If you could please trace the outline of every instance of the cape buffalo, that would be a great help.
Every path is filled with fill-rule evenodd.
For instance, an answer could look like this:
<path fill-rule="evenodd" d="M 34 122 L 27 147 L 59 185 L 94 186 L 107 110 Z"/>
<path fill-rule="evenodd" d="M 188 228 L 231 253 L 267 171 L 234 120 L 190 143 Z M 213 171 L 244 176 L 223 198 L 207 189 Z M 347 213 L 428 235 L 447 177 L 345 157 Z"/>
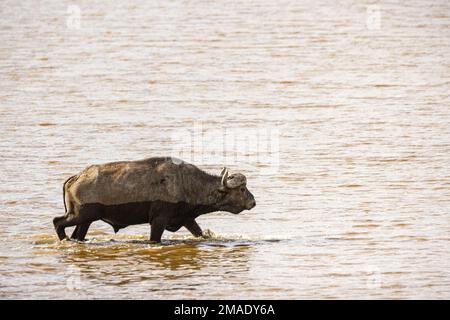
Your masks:
<path fill-rule="evenodd" d="M 108 163 L 101 165 L 92 165 L 66 180 L 63 186 L 63 194 L 65 210 L 65 215 L 52 219 L 56 232 L 60 240 L 66 239 L 65 228 L 77 225 L 70 238 L 83 241 L 90 225 L 94 221 L 101 220 L 111 225 L 115 232 L 130 225 L 149 223 L 151 227 L 150 241 L 159 243 L 164 230 L 174 232 L 184 226 L 196 237 L 203 236 L 203 232 L 195 220 L 200 215 L 217 211 L 226 211 L 237 214 L 245 209 L 250 210 L 256 205 L 254 197 L 246 187 L 246 177 L 239 173 L 228 175 L 228 171 L 225 167 L 219 176 L 208 174 L 193 165 L 172 157 L 156 157 L 137 161 L 128 161 Z"/>

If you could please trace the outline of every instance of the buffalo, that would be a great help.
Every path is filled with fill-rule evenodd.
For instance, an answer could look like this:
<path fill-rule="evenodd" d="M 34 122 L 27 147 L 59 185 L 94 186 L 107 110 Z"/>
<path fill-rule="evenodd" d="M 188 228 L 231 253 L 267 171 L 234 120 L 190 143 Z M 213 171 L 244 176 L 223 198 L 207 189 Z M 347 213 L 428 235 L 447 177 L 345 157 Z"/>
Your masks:
<path fill-rule="evenodd" d="M 116 233 L 127 226 L 146 223 L 150 223 L 150 241 L 160 243 L 164 230 L 174 232 L 185 226 L 196 238 L 206 236 L 195 220 L 198 216 L 211 212 L 226 211 L 235 214 L 252 209 L 256 204 L 254 197 L 247 187 L 246 177 L 238 172 L 230 175 L 225 167 L 219 176 L 207 173 L 194 165 L 172 157 L 155 157 L 137 161 L 123 161 L 89 166 L 79 173 L 68 178 L 63 185 L 63 194 L 65 215 L 53 218 L 53 223 L 59 240 L 66 239 L 65 227 L 76 226 L 70 238 L 83 242 L 92 222 L 101 220 L 111 225 Z"/>

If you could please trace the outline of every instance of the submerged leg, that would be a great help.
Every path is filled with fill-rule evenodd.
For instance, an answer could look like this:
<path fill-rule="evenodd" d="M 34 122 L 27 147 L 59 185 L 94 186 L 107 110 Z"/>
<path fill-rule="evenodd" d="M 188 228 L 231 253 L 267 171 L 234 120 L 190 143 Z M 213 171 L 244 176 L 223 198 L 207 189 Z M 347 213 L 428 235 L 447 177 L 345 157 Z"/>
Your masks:
<path fill-rule="evenodd" d="M 184 225 L 195 237 L 199 237 L 203 236 L 203 231 L 194 219 L 190 220 Z"/>

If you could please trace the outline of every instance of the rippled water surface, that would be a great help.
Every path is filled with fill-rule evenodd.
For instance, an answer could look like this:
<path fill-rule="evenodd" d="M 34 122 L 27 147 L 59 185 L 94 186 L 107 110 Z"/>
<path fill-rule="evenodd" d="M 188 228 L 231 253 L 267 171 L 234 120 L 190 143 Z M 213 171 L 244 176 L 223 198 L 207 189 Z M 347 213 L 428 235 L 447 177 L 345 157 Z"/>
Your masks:
<path fill-rule="evenodd" d="M 75 1 L 80 11 L 80 26 L 73 19 L 72 1 L 1 1 L 0 5 L 0 252 L 0 298 L 157 298 L 450 298 L 450 1 L 371 2 L 359 1 L 188 1 Z M 100 222 L 93 223 L 86 243 L 58 242 L 50 220 L 64 211 L 61 192 L 63 180 L 90 164 L 176 153 L 173 137 L 200 124 L 205 133 L 267 128 L 277 130 L 279 164 L 252 161 L 252 157 L 240 154 L 226 165 L 247 175 L 249 189 L 256 195 L 257 207 L 238 216 L 219 212 L 198 218 L 201 227 L 212 230 L 212 239 L 197 240 L 184 231 L 165 233 L 162 245 L 148 244 L 148 225 L 128 227 L 115 235 L 110 227 Z M 195 161 L 202 169 L 218 174 L 224 164 L 220 155 L 211 162 Z M 189 159 L 199 156 L 200 151 L 192 147 Z"/>

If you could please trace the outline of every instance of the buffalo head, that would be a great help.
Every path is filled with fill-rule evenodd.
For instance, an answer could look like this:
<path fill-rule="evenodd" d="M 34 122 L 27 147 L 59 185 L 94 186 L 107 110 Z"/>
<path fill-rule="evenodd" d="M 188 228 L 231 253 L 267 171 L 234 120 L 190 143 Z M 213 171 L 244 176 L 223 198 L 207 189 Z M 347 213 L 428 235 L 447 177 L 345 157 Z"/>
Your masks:
<path fill-rule="evenodd" d="M 220 210 L 227 211 L 232 213 L 237 214 L 245 210 L 249 210 L 255 207 L 256 203 L 253 194 L 247 189 L 246 182 L 246 178 L 243 174 L 237 173 L 229 175 L 228 171 L 225 167 L 221 173 L 221 186 L 219 190 L 222 195 L 222 199 L 221 199 L 219 204 Z"/>

